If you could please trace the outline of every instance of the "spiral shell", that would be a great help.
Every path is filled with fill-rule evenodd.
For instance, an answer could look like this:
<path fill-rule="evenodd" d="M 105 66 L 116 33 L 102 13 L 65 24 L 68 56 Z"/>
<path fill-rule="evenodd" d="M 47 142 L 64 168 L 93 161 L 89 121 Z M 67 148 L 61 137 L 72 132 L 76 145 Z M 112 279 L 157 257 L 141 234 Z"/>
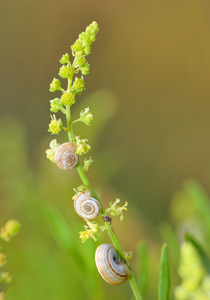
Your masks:
<path fill-rule="evenodd" d="M 77 164 L 79 159 L 79 156 L 75 153 L 76 147 L 72 142 L 68 142 L 59 146 L 56 151 L 54 156 L 55 162 L 58 167 L 63 170 L 70 170 L 76 167 Z"/>
<path fill-rule="evenodd" d="M 99 215 L 101 208 L 99 201 L 91 197 L 89 190 L 84 192 L 82 192 L 77 195 L 74 201 L 74 208 L 77 214 L 82 218 L 90 220 L 95 218 Z"/>
<path fill-rule="evenodd" d="M 104 280 L 110 284 L 115 285 L 121 284 L 122 283 L 126 281 L 129 276 L 130 273 L 128 268 L 126 264 L 121 262 L 119 262 L 117 253 L 115 249 L 110 245 L 106 244 L 101 244 L 97 249 L 95 255 L 95 260 L 97 268 L 100 274 Z"/>

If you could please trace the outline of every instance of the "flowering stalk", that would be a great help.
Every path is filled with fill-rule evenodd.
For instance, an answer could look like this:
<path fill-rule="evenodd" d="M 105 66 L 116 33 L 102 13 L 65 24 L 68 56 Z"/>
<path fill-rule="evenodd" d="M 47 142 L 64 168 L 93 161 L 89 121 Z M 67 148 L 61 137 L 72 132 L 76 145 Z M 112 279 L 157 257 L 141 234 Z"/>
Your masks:
<path fill-rule="evenodd" d="M 93 119 L 93 117 L 89 107 L 80 112 L 80 117 L 72 122 L 71 107 L 75 102 L 75 97 L 81 94 L 85 87 L 83 76 L 88 74 L 89 70 L 89 65 L 86 60 L 85 57 L 90 53 L 92 44 L 96 37 L 98 30 L 98 24 L 94 22 L 87 27 L 85 32 L 81 33 L 75 43 L 71 47 L 74 60 L 72 64 L 70 63 L 68 54 L 63 55 L 60 61 L 63 65 L 60 69 L 59 76 L 68 80 L 67 86 L 67 90 L 65 90 L 61 87 L 61 83 L 59 79 L 54 79 L 50 86 L 50 91 L 53 92 L 60 90 L 62 94 L 61 98 L 56 98 L 50 101 L 51 107 L 51 111 L 57 113 L 59 110 L 66 115 L 67 128 L 64 128 L 61 119 L 57 120 L 53 115 L 48 131 L 54 134 L 58 134 L 63 128 L 68 134 L 69 142 L 76 144 L 76 155 L 80 156 L 87 153 L 91 147 L 87 143 L 87 139 L 82 139 L 78 136 L 75 136 L 73 130 L 73 124 L 77 122 L 81 122 L 89 126 Z M 84 166 L 82 166 L 79 159 L 76 168 L 84 186 L 78 188 L 78 191 L 82 190 L 83 191 L 87 190 L 90 191 L 92 197 L 100 203 L 101 214 L 104 221 L 104 226 L 100 226 L 94 221 L 85 220 L 87 224 L 84 232 L 79 232 L 83 243 L 90 237 L 97 241 L 100 231 L 106 230 L 116 250 L 122 261 L 126 263 L 130 271 L 129 282 L 136 300 L 142 300 L 141 296 L 129 264 L 126 260 L 127 257 L 123 251 L 111 224 L 111 218 L 109 215 L 119 217 L 121 221 L 123 218 L 123 210 L 127 210 L 127 203 L 121 207 L 117 205 L 120 201 L 118 198 L 114 203 L 110 203 L 110 208 L 105 209 L 96 193 L 92 187 L 86 175 L 86 172 L 89 168 L 93 160 L 91 158 L 84 160 Z M 54 162 L 54 154 L 59 145 L 54 139 L 50 144 L 50 148 L 46 152 L 49 159 Z M 82 74 L 81 79 L 73 76 L 80 71 Z"/>

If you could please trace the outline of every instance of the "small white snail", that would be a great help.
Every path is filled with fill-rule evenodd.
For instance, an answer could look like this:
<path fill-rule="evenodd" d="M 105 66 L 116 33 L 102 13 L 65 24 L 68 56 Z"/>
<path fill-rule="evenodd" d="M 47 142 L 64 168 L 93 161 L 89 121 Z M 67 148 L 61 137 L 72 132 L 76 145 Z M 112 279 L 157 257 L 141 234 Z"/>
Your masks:
<path fill-rule="evenodd" d="M 74 208 L 77 214 L 82 218 L 90 220 L 95 218 L 99 215 L 101 208 L 99 201 L 91 197 L 89 190 L 84 192 L 82 192 L 77 195 L 74 201 Z"/>
<path fill-rule="evenodd" d="M 56 149 L 54 157 L 56 165 L 61 169 L 64 170 L 70 170 L 76 167 L 77 164 L 79 159 L 79 156 L 75 153 L 76 147 L 72 142 L 68 142 L 61 145 Z"/>
<path fill-rule="evenodd" d="M 127 266 L 124 262 L 119 262 L 117 253 L 115 249 L 110 245 L 106 244 L 101 244 L 97 249 L 95 255 L 95 260 L 97 268 L 100 274 L 104 280 L 110 284 L 115 285 L 121 284 L 122 283 L 126 281 L 130 274 L 129 270 Z"/>

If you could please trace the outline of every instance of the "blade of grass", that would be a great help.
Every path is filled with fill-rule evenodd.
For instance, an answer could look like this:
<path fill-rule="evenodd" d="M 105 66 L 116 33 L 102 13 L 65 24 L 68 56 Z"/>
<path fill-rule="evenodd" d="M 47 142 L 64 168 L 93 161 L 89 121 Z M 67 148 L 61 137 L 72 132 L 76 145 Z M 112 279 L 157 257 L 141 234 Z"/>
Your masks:
<path fill-rule="evenodd" d="M 159 286 L 158 293 L 158 299 L 161 300 L 167 300 L 169 299 L 170 283 L 170 277 L 169 262 L 168 257 L 167 246 L 168 245 L 164 244 L 161 250 L 160 270 Z"/>

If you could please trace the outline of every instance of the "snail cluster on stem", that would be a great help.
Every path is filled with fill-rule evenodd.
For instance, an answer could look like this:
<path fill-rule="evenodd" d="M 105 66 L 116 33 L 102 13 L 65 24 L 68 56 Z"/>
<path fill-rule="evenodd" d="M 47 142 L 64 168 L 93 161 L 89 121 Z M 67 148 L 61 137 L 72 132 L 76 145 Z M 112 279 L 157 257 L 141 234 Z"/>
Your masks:
<path fill-rule="evenodd" d="M 127 210 L 127 203 L 121 207 L 117 204 L 121 201 L 118 199 L 105 210 L 101 204 L 99 199 L 92 188 L 85 174 L 94 160 L 85 158 L 83 167 L 79 160 L 79 156 L 86 154 L 91 148 L 87 139 L 83 139 L 78 136 L 74 135 L 73 126 L 76 122 L 81 122 L 89 126 L 94 118 L 89 107 L 81 111 L 78 119 L 72 120 L 71 107 L 75 102 L 75 98 L 85 90 L 85 85 L 84 76 L 89 73 L 89 65 L 85 57 L 91 53 L 91 47 L 96 38 L 98 30 L 98 26 L 97 22 L 92 22 L 79 36 L 71 48 L 74 59 L 71 64 L 68 52 L 61 57 L 60 62 L 62 65 L 59 71 L 59 77 L 68 80 L 66 90 L 59 79 L 55 78 L 51 82 L 49 91 L 54 92 L 59 91 L 63 94 L 59 98 L 55 98 L 50 101 L 51 108 L 50 109 L 53 113 L 62 112 L 66 117 L 66 127 L 64 127 L 62 119 L 57 119 L 55 115 L 51 118 L 48 131 L 55 135 L 59 134 L 64 129 L 68 134 L 69 142 L 59 145 L 55 139 L 50 144 L 50 149 L 46 150 L 47 158 L 56 163 L 59 168 L 63 170 L 70 170 L 77 168 L 78 173 L 84 185 L 84 190 L 79 189 L 74 199 L 74 208 L 77 214 L 86 221 L 88 226 L 85 225 L 85 231 L 80 232 L 80 236 L 83 242 L 90 238 L 97 240 L 99 231 L 107 230 L 110 237 L 116 249 L 107 244 L 103 244 L 98 247 L 95 254 L 95 259 L 96 265 L 100 274 L 105 281 L 111 284 L 116 285 L 125 282 L 128 278 L 135 293 L 139 297 L 136 299 L 142 299 L 136 287 L 132 273 L 128 266 L 127 262 L 123 259 L 125 256 L 111 225 L 111 217 L 107 215 L 119 217 L 121 221 L 123 218 L 123 210 Z M 97 222 L 89 220 L 95 219 L 101 212 L 105 226 L 99 226 Z M 74 76 L 80 72 L 82 76 L 74 78 Z M 121 259 L 118 258 L 118 253 Z"/>

